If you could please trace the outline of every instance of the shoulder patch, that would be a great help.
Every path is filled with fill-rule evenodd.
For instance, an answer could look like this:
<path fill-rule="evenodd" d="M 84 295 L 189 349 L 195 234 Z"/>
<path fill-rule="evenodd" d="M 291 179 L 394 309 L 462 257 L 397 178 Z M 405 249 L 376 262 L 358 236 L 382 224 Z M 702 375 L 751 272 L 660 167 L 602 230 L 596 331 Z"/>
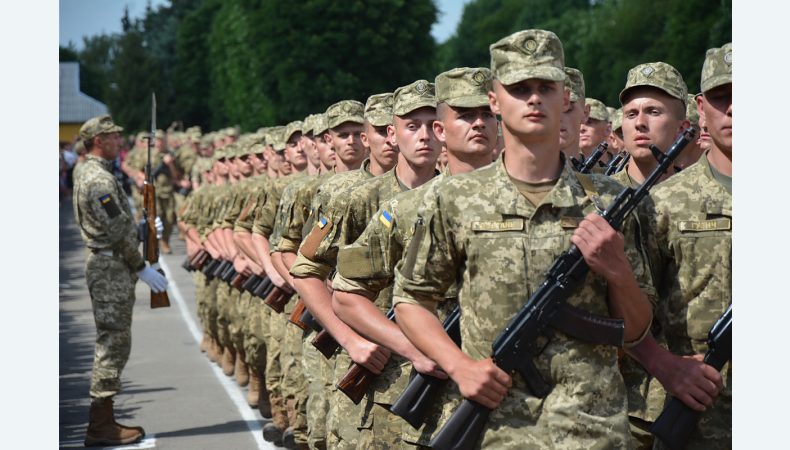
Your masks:
<path fill-rule="evenodd" d="M 305 238 L 299 250 L 300 253 L 308 259 L 314 261 L 316 252 L 322 240 L 328 235 L 331 230 L 333 225 L 331 221 L 322 216 L 321 216 L 311 231 Z"/>
<path fill-rule="evenodd" d="M 501 221 L 478 221 L 472 222 L 472 231 L 488 231 L 492 232 L 505 231 L 518 231 L 524 229 L 524 218 L 517 218 Z"/>
<path fill-rule="evenodd" d="M 383 210 L 381 214 L 379 216 L 379 220 L 382 224 L 388 228 L 391 228 L 392 224 L 392 218 L 390 214 L 387 210 Z"/>
<path fill-rule="evenodd" d="M 103 208 L 110 218 L 115 218 L 121 214 L 121 210 L 111 195 L 112 194 L 107 193 L 99 197 L 99 201 Z"/>

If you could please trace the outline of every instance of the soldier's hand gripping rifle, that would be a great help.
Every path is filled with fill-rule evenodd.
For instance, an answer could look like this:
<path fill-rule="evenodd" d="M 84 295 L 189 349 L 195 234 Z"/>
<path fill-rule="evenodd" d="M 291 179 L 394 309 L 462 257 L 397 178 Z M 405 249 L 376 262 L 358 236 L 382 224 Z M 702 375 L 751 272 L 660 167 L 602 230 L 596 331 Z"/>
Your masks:
<path fill-rule="evenodd" d="M 144 229 L 143 250 L 143 257 L 148 262 L 151 267 L 164 276 L 166 275 L 159 265 L 159 245 L 155 223 L 157 215 L 156 210 L 156 196 L 154 184 L 154 180 L 151 168 L 151 151 L 155 141 L 156 125 L 156 103 L 155 94 L 152 93 L 151 133 L 148 137 L 147 160 L 145 168 L 145 179 L 143 189 L 143 215 L 145 223 Z M 171 305 L 166 291 L 158 293 L 151 291 L 151 297 L 150 304 L 151 308 L 168 307 Z"/>
<path fill-rule="evenodd" d="M 650 431 L 672 450 L 679 450 L 684 448 L 696 427 L 700 417 L 700 412 L 692 410 L 676 397 L 672 397 L 658 418 L 650 428 Z M 708 349 L 702 361 L 720 371 L 727 362 L 731 360 L 732 354 L 732 306 L 731 304 L 709 331 L 708 342 Z"/>
<path fill-rule="evenodd" d="M 546 346 L 538 346 L 538 338 L 551 336 L 553 328 L 582 341 L 598 344 L 622 347 L 623 343 L 624 321 L 595 315 L 567 304 L 567 300 L 584 282 L 590 268 L 576 245 L 572 246 L 558 257 L 550 268 L 546 278 L 524 305 L 495 339 L 492 346 L 492 358 L 494 363 L 507 373 L 519 372 L 533 395 L 543 398 L 547 396 L 552 388 L 541 376 L 533 360 Z M 682 150 L 694 137 L 694 130 L 688 127 L 664 155 L 657 147 L 651 145 L 651 150 L 659 160 L 659 164 L 638 189 L 627 187 L 620 192 L 612 203 L 601 215 L 615 231 L 619 229 L 626 217 L 648 193 L 670 166 Z M 466 398 L 429 445 L 436 450 L 472 449 L 479 440 L 491 410 Z"/>

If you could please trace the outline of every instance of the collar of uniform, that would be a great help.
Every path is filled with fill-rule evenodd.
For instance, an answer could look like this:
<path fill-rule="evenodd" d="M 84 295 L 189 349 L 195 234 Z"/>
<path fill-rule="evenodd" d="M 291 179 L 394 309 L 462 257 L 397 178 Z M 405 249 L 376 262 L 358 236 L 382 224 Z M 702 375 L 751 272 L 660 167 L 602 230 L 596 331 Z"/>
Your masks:
<path fill-rule="evenodd" d="M 714 177 L 708 158 L 708 149 L 700 158 L 698 162 L 701 170 L 706 188 L 713 190 L 713 194 L 709 198 L 720 199 L 715 201 L 711 200 L 704 201 L 702 205 L 702 212 L 728 215 L 732 215 L 732 196 Z"/>
<path fill-rule="evenodd" d="M 100 165 L 105 169 L 110 172 L 111 172 L 112 168 L 112 162 L 102 157 L 91 154 L 87 154 L 89 155 L 86 155 L 86 161 L 92 161 L 99 164 Z"/>

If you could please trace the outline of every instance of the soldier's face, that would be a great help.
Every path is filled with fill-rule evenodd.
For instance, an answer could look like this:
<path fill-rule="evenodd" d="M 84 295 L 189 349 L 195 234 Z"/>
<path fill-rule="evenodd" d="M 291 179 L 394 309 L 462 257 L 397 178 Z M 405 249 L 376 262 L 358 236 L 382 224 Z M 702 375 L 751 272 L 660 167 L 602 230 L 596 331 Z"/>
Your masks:
<path fill-rule="evenodd" d="M 593 149 L 603 141 L 606 139 L 610 132 L 611 127 L 607 121 L 589 118 L 581 125 L 579 135 L 579 145 L 584 154 L 589 156 Z"/>
<path fill-rule="evenodd" d="M 610 134 L 608 138 L 609 146 L 609 150 L 612 154 L 616 154 L 624 149 L 624 142 L 622 136 L 622 131 L 618 132 L 614 129 Z"/>
<path fill-rule="evenodd" d="M 324 133 L 324 134 L 314 137 L 314 143 L 320 160 L 322 165 L 327 169 L 334 168 L 335 164 L 335 152 L 331 144 L 326 141 L 324 137 L 328 133 Z"/>
<path fill-rule="evenodd" d="M 685 115 L 685 109 L 678 100 L 657 89 L 648 87 L 638 87 L 629 92 L 623 108 L 622 130 L 625 147 L 634 159 L 646 159 L 655 160 L 649 148 L 651 144 L 655 145 L 662 151 L 666 151 L 681 131 L 689 124 L 688 120 L 682 118 L 681 113 Z"/>
<path fill-rule="evenodd" d="M 394 116 L 393 125 L 388 128 L 395 144 L 397 144 L 401 155 L 412 165 L 418 167 L 435 166 L 441 149 L 441 144 L 433 131 L 433 123 L 436 119 L 436 113 L 435 108 L 427 107 L 422 107 L 403 116 Z"/>
<path fill-rule="evenodd" d="M 561 113 L 569 107 L 569 92 L 564 89 L 564 83 L 534 78 L 505 86 L 498 81 L 494 79 L 494 91 L 489 93 L 489 100 L 492 111 L 502 117 L 502 121 L 504 134 L 513 136 L 522 142 L 538 142 L 549 138 L 558 143 Z"/>
<path fill-rule="evenodd" d="M 279 164 L 278 165 L 279 171 L 282 176 L 286 176 L 291 174 L 293 170 L 291 163 L 284 159 L 284 157 L 278 155 Z"/>
<path fill-rule="evenodd" d="M 376 160 L 381 167 L 390 168 L 396 164 L 398 155 L 398 147 L 393 145 L 392 141 L 388 135 L 388 125 L 378 126 L 374 126 L 366 121 L 364 125 L 364 131 L 360 136 L 364 145 L 370 149 L 370 154 L 371 158 Z"/>
<path fill-rule="evenodd" d="M 320 166 L 320 160 L 315 143 L 313 139 L 307 135 L 302 135 L 300 144 L 304 151 L 307 159 L 312 166 L 316 168 Z"/>
<path fill-rule="evenodd" d="M 560 147 L 563 151 L 568 150 L 574 154 L 579 144 L 580 130 L 582 123 L 586 121 L 589 110 L 580 100 L 575 102 L 570 102 L 569 107 L 563 112 L 561 117 L 559 139 L 560 137 Z"/>
<path fill-rule="evenodd" d="M 489 106 L 472 108 L 452 107 L 448 105 L 441 105 L 442 112 L 440 119 L 433 123 L 434 131 L 438 139 L 447 147 L 447 151 L 455 155 L 491 155 L 496 144 L 498 123 L 494 114 Z"/>
<path fill-rule="evenodd" d="M 238 171 L 242 176 L 247 177 L 251 175 L 253 171 L 253 167 L 252 160 L 249 155 L 243 155 L 235 159 Z"/>
<path fill-rule="evenodd" d="M 732 147 L 732 83 L 717 87 L 706 92 L 701 96 L 697 98 L 697 105 L 701 118 L 700 124 L 703 124 L 702 117 L 713 144 L 726 155 L 731 157 Z"/>
<path fill-rule="evenodd" d="M 331 138 L 332 146 L 336 152 L 336 156 L 348 166 L 354 166 L 365 158 L 366 154 L 365 148 L 361 140 L 360 134 L 362 133 L 362 125 L 351 122 L 345 122 L 334 128 L 330 129 L 329 134 Z"/>
<path fill-rule="evenodd" d="M 102 155 L 105 159 L 114 160 L 118 155 L 120 151 L 122 143 L 122 138 L 119 132 L 114 132 L 112 133 L 105 133 L 98 135 L 98 145 L 102 150 Z"/>
<path fill-rule="evenodd" d="M 286 143 L 285 158 L 296 170 L 303 170 L 307 163 L 307 159 L 301 144 L 302 138 L 302 134 L 298 132 L 292 135 Z"/>

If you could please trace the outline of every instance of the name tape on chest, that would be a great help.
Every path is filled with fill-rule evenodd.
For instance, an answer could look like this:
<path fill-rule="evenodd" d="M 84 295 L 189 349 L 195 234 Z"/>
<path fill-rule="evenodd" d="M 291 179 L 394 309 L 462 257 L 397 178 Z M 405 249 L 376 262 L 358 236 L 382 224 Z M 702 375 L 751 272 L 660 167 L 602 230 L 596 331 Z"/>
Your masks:
<path fill-rule="evenodd" d="M 718 219 L 697 221 L 682 221 L 678 222 L 678 230 L 682 232 L 695 232 L 710 231 L 731 230 L 731 219 L 727 218 L 722 218 Z"/>
<path fill-rule="evenodd" d="M 578 228 L 579 224 L 583 219 L 583 217 L 572 217 L 564 216 L 560 218 L 560 224 L 561 228 L 566 229 L 573 229 Z"/>
<path fill-rule="evenodd" d="M 524 218 L 519 218 L 517 219 L 510 219 L 502 221 L 478 221 L 472 222 L 472 231 L 478 231 L 496 232 L 507 231 L 519 231 L 524 229 Z"/>

